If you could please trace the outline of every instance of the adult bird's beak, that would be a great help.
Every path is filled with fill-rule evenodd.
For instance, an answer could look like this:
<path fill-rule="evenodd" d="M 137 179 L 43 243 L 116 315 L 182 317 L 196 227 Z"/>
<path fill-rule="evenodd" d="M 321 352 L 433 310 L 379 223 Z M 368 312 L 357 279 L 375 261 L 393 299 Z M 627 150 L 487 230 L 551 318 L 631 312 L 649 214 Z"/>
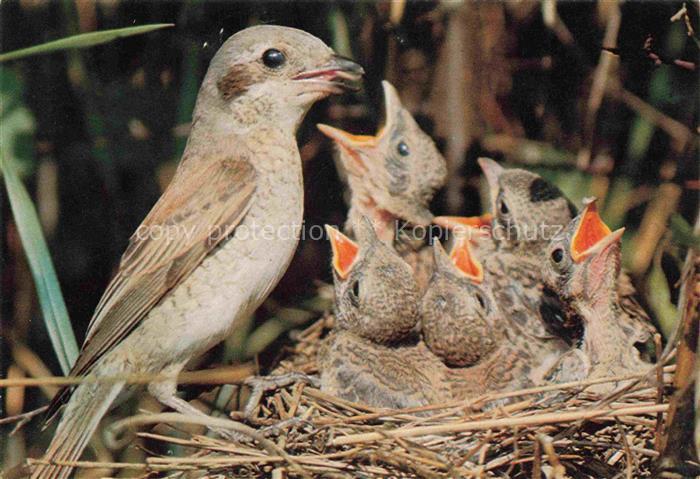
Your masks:
<path fill-rule="evenodd" d="M 356 243 L 335 228 L 329 225 L 325 225 L 326 232 L 329 238 L 331 244 L 333 257 L 332 261 L 333 267 L 335 271 L 341 279 L 346 279 L 352 268 L 352 266 L 356 259 L 359 247 Z"/>
<path fill-rule="evenodd" d="M 358 64 L 351 60 L 338 55 L 333 55 L 328 63 L 317 69 L 304 71 L 293 77 L 294 81 L 314 82 L 334 88 L 336 93 L 341 93 L 344 91 L 356 91 L 360 89 L 362 76 L 364 75 L 364 69 Z"/>
<path fill-rule="evenodd" d="M 597 207 L 595 199 L 590 199 L 586 203 L 575 231 L 572 237 L 570 248 L 571 258 L 578 264 L 591 254 L 604 248 L 612 242 L 619 240 L 622 235 L 624 228 L 611 232 L 610 228 L 605 224 L 598 213 Z"/>
<path fill-rule="evenodd" d="M 458 238 L 453 247 L 450 253 L 450 258 L 457 268 L 474 283 L 481 283 L 484 277 L 483 268 L 480 262 L 471 254 L 470 243 L 469 238 Z"/>

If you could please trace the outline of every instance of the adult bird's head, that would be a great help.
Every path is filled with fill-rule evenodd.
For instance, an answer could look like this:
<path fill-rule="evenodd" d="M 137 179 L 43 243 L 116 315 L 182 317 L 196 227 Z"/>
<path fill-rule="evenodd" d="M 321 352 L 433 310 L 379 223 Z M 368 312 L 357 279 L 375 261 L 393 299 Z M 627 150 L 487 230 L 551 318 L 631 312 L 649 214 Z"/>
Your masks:
<path fill-rule="evenodd" d="M 354 200 L 365 203 L 362 213 L 376 218 L 391 217 L 407 221 L 413 225 L 428 226 L 433 216 L 427 208 L 436 190 L 444 184 L 446 177 L 446 162 L 429 136 L 422 131 L 410 113 L 404 108 L 394 87 L 386 80 L 382 84 L 384 93 L 384 124 L 375 136 L 355 135 L 327 125 L 318 125 L 319 130 L 333 140 L 339 148 L 339 158 L 348 177 Z"/>
<path fill-rule="evenodd" d="M 336 303 L 336 320 L 339 327 L 378 343 L 391 343 L 405 338 L 412 330 L 418 321 L 419 292 L 410 266 L 400 258 L 394 250 L 379 240 L 371 222 L 363 216 L 354 227 L 358 239 L 356 243 L 331 226 L 325 226 L 333 251 L 333 269 Z"/>
<path fill-rule="evenodd" d="M 203 84 L 195 115 L 210 110 L 217 112 L 218 120 L 230 119 L 240 129 L 264 122 L 273 125 L 296 127 L 312 104 L 329 95 L 357 89 L 364 71 L 358 64 L 339 56 L 319 39 L 306 32 L 288 27 L 262 25 L 245 29 L 231 36 L 221 47 L 212 60 Z"/>
<path fill-rule="evenodd" d="M 584 201 L 584 208 L 580 215 L 573 219 L 563 232 L 551 242 L 547 250 L 548 262 L 544 270 L 544 278 L 546 286 L 555 292 L 565 301 L 570 303 L 581 301 L 589 306 L 600 304 L 606 307 L 616 298 L 617 292 L 616 286 L 621 264 L 621 238 L 625 228 L 611 231 L 598 214 L 595 198 Z"/>
<path fill-rule="evenodd" d="M 522 169 L 506 169 L 491 159 L 481 157 L 478 161 L 488 183 L 493 219 L 492 227 L 494 239 L 504 246 L 513 246 L 518 245 L 526 247 L 530 243 L 535 249 L 548 241 L 565 227 L 577 213 L 575 208 L 559 189 L 538 175 Z"/>

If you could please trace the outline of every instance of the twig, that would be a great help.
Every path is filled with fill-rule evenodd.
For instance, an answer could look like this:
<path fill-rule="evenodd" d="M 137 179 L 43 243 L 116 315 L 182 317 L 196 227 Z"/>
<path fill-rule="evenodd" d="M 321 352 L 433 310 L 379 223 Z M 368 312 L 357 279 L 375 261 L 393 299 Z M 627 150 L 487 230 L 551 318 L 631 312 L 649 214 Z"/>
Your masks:
<path fill-rule="evenodd" d="M 564 467 L 561 463 L 557 454 L 552 444 L 552 438 L 544 434 L 538 434 L 537 437 L 538 440 L 542 445 L 549 461 L 553 469 L 553 474 L 556 479 L 565 479 L 565 475 L 566 471 Z"/>
<path fill-rule="evenodd" d="M 577 167 L 583 171 L 587 170 L 590 164 L 592 153 L 597 115 L 605 94 L 606 86 L 610 77 L 611 70 L 617 63 L 617 58 L 603 50 L 600 54 L 598 63 L 595 69 L 591 91 L 588 99 L 586 114 L 584 120 L 583 137 L 584 145 L 579 152 L 577 163 Z M 616 45 L 618 35 L 621 22 L 621 14 L 618 2 L 614 1 L 609 15 L 603 42 L 607 45 Z"/>
<path fill-rule="evenodd" d="M 669 135 L 673 140 L 672 144 L 674 149 L 678 152 L 683 151 L 689 143 L 696 135 L 687 127 L 682 123 L 661 112 L 637 96 L 622 87 L 619 81 L 611 79 L 608 83 L 605 92 L 624 104 L 644 118 L 655 125 Z"/>
<path fill-rule="evenodd" d="M 158 374 L 125 374 L 121 375 L 103 376 L 98 377 L 92 376 L 75 377 L 67 376 L 55 376 L 31 378 L 5 379 L 0 379 L 0 388 L 4 388 L 20 386 L 31 387 L 39 387 L 47 385 L 67 386 L 85 383 L 111 383 L 124 382 L 128 384 L 146 384 L 156 381 L 169 379 L 169 376 Z M 250 376 L 254 369 L 250 364 L 195 371 L 182 372 L 178 377 L 178 384 L 227 384 L 241 382 Z"/>
<path fill-rule="evenodd" d="M 618 418 L 614 418 L 623 443 L 626 459 L 626 467 L 627 479 L 633 479 L 633 475 L 634 469 L 638 468 L 637 460 L 631 451 L 629 443 L 627 439 L 626 433 L 621 423 Z M 634 468 L 632 467 L 634 462 Z"/>
<path fill-rule="evenodd" d="M 140 425 L 164 423 L 177 423 L 197 425 L 201 425 L 213 428 L 227 429 L 247 436 L 255 440 L 271 455 L 278 455 L 282 458 L 303 477 L 310 477 L 307 473 L 295 460 L 273 442 L 269 440 L 253 428 L 227 419 L 208 416 L 198 416 L 186 415 L 178 413 L 160 413 L 156 414 L 146 414 L 133 416 L 117 421 L 110 426 L 109 431 L 115 436 L 119 435 L 121 431 L 127 428 Z"/>
<path fill-rule="evenodd" d="M 587 419 L 600 418 L 608 416 L 624 416 L 646 414 L 652 414 L 665 411 L 669 408 L 667 404 L 624 408 L 609 408 L 557 413 L 535 414 L 530 416 L 495 419 L 418 427 L 404 428 L 388 431 L 381 434 L 376 432 L 350 435 L 331 440 L 331 445 L 345 445 L 378 441 L 387 436 L 391 438 L 398 437 L 410 437 L 449 433 L 456 433 L 470 431 L 519 426 L 532 426 L 548 424 L 558 424 Z"/>
<path fill-rule="evenodd" d="M 23 424 L 34 417 L 44 412 L 48 409 L 48 406 L 42 406 L 42 407 L 26 412 L 19 414 L 7 417 L 0 419 L 0 425 L 8 424 L 13 422 L 18 421 Z"/>

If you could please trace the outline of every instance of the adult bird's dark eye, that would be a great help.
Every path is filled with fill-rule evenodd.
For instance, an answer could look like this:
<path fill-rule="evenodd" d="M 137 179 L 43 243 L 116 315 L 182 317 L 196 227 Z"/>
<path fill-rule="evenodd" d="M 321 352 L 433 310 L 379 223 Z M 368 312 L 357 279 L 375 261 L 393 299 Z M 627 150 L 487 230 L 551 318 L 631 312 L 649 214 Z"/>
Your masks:
<path fill-rule="evenodd" d="M 501 199 L 499 208 L 501 213 L 503 214 L 507 214 L 509 213 L 509 209 L 505 202 L 502 200 Z"/>
<path fill-rule="evenodd" d="M 558 264 L 559 263 L 563 260 L 563 258 L 564 254 L 562 249 L 561 248 L 557 248 L 551 253 L 551 257 L 554 262 Z"/>
<path fill-rule="evenodd" d="M 267 67 L 272 68 L 279 68 L 285 63 L 286 59 L 284 53 L 276 49 L 267 49 L 263 54 L 262 58 L 263 62 Z"/>
<path fill-rule="evenodd" d="M 397 146 L 397 152 L 402 156 L 407 156 L 410 154 L 410 150 L 408 146 L 404 141 L 400 141 Z"/>
<path fill-rule="evenodd" d="M 481 308 L 484 309 L 485 309 L 485 301 L 482 295 L 478 293 L 476 295 L 477 300 L 479 303 Z"/>

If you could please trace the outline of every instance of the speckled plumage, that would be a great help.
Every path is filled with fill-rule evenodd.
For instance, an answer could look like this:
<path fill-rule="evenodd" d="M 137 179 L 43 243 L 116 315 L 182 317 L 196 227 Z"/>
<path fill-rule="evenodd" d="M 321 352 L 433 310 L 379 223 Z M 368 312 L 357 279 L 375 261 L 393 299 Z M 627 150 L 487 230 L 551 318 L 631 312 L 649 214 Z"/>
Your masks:
<path fill-rule="evenodd" d="M 531 331 L 523 320 L 528 314 L 526 305 L 520 302 L 510 305 L 507 313 L 501 307 L 498 297 L 498 292 L 486 274 L 478 280 L 463 274 L 437 243 L 434 245 L 436 268 L 422 302 L 422 331 L 428 347 L 451 368 L 447 377 L 459 398 L 473 391 L 497 391 L 510 390 L 543 382 L 545 374 L 559 356 L 557 349 Z M 468 255 L 469 242 L 456 244 L 455 248 L 467 248 Z"/>
<path fill-rule="evenodd" d="M 615 286 L 619 274 L 621 258 L 620 241 L 622 230 L 610 233 L 598 240 L 581 260 L 574 258 L 572 243 L 582 220 L 586 214 L 595 221 L 601 221 L 597 215 L 594 203 L 588 203 L 581 214 L 570 223 L 561 235 L 553 239 L 547 250 L 548 261 L 544 269 L 545 284 L 557 293 L 566 306 L 583 321 L 582 339 L 561 360 L 551 373 L 552 380 L 562 382 L 587 378 L 594 379 L 606 377 L 641 373 L 649 370 L 650 364 L 642 360 L 635 344 L 641 335 L 636 325 L 640 323 L 622 308 Z M 591 386 L 591 390 L 604 394 L 611 391 L 617 386 L 614 382 Z M 645 334 L 651 333 L 646 329 Z"/>
<path fill-rule="evenodd" d="M 531 277 L 541 284 L 541 265 L 547 262 L 546 251 L 551 240 L 562 235 L 565 229 L 577 214 L 577 208 L 555 187 L 536 174 L 520 169 L 505 169 L 492 160 L 484 158 L 478 160 L 488 181 L 493 213 L 493 238 L 495 247 L 489 257 L 495 255 L 506 259 L 508 254 L 514 254 L 522 260 L 515 258 L 499 262 L 506 266 L 500 269 L 508 276 L 519 278 L 520 264 L 531 271 Z M 555 296 L 540 288 L 535 292 L 531 288 L 524 291 L 539 311 L 540 323 L 537 327 L 546 326 L 548 331 L 570 341 L 576 341 L 581 330 L 580 320 L 573 315 L 561 310 Z M 636 300 L 636 292 L 628 276 L 624 271 L 620 271 L 616 285 L 620 308 L 626 312 L 622 319 L 624 326 L 638 342 L 645 342 L 651 339 L 649 318 Z M 504 204 L 507 212 L 502 212 Z"/>
<path fill-rule="evenodd" d="M 395 408 L 420 406 L 455 399 L 474 397 L 489 391 L 510 390 L 538 383 L 553 363 L 541 363 L 540 346 L 516 325 L 507 327 L 489 290 L 463 280 L 440 246 L 436 244 L 437 265 L 427 291 L 420 304 L 423 333 L 433 335 L 427 344 L 418 335 L 402 333 L 390 343 L 376 340 L 377 334 L 366 334 L 366 323 L 347 319 L 360 311 L 349 301 L 339 301 L 336 305 L 338 317 L 343 318 L 325 341 L 319 354 L 322 387 L 325 391 L 345 399 L 364 403 L 377 407 Z M 393 286 L 380 282 L 365 294 L 381 296 L 383 308 L 367 319 L 390 325 L 396 322 L 402 311 L 413 310 L 405 305 L 407 296 Z M 388 249 L 382 255 L 364 254 L 362 266 L 380 272 L 385 263 L 401 261 L 397 254 Z M 478 294 L 485 303 L 481 308 Z M 362 265 L 358 262 L 353 264 L 353 269 Z"/>
<path fill-rule="evenodd" d="M 96 310 L 79 357 L 71 375 L 110 376 L 117 374 L 160 373 L 173 379 L 149 384 L 149 391 L 165 405 L 182 412 L 197 413 L 187 402 L 176 397 L 176 376 L 189 360 L 221 341 L 237 325 L 238 319 L 249 315 L 269 293 L 284 272 L 295 250 L 302 216 L 303 194 L 301 166 L 294 134 L 309 107 L 320 98 L 345 90 L 336 80 L 359 75 L 359 67 L 335 56 L 330 48 L 308 33 L 284 27 L 260 26 L 247 29 L 230 37 L 213 58 L 198 95 L 189 141 L 174 179 L 132 238 L 118 270 Z M 77 460 L 102 417 L 125 383 L 89 383 L 65 390 L 57 398 L 53 411 L 64 401 L 69 401 L 45 458 L 49 460 Z M 33 473 L 32 478 L 65 478 L 72 472 L 70 467 L 40 466 Z M 277 69 L 263 63 L 263 53 L 272 47 L 285 53 L 287 62 Z M 260 234 L 263 227 L 274 232 L 270 235 Z"/>
<path fill-rule="evenodd" d="M 430 137 L 422 131 L 409 112 L 404 108 L 394 87 L 389 82 L 383 81 L 385 122 L 375 136 L 357 136 L 326 125 L 319 125 L 319 129 L 336 143 L 338 150 L 338 163 L 350 189 L 350 206 L 345 231 L 353 235 L 353 226 L 363 216 L 372 219 L 380 239 L 388 244 L 393 244 L 414 270 L 420 289 L 424 288 L 432 270 L 432 254 L 429 248 L 424 250 L 425 238 L 415 238 L 411 226 L 429 226 L 433 216 L 428 207 L 436 190 L 445 184 L 447 171 L 445 160 Z M 397 230 L 400 221 L 408 223 L 407 227 Z"/>

